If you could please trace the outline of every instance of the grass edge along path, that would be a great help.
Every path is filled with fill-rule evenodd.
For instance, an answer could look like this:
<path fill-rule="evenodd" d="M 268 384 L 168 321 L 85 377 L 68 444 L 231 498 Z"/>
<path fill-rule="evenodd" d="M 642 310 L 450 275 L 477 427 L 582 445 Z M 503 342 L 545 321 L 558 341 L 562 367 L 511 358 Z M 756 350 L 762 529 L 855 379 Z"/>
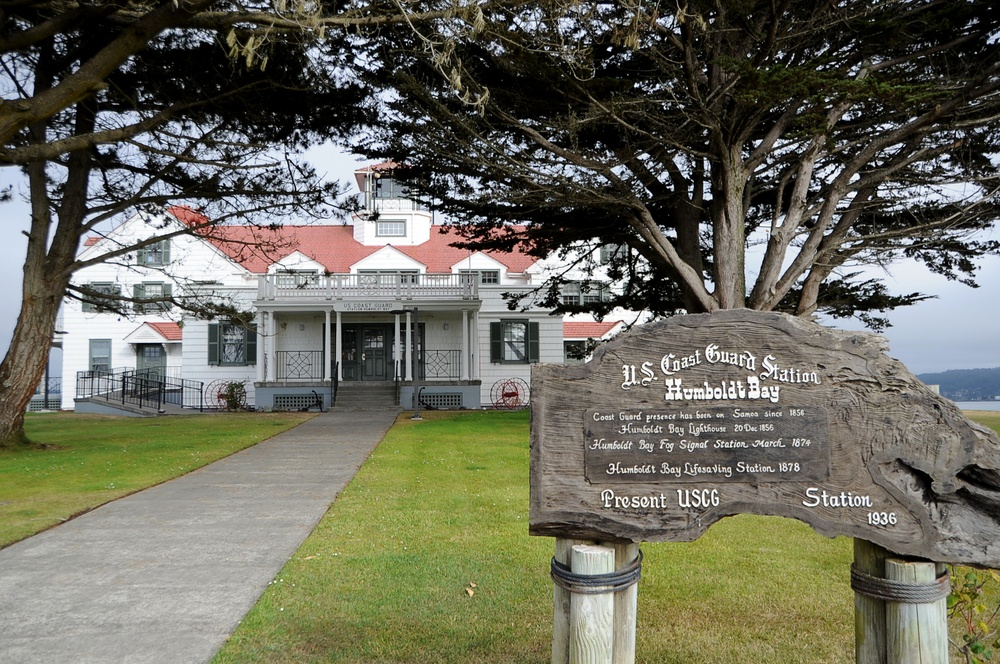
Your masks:
<path fill-rule="evenodd" d="M 213 662 L 217 664 L 260 662 L 417 663 L 547 663 L 550 659 L 552 612 L 548 567 L 554 540 L 528 536 L 528 414 L 482 412 L 430 413 L 419 423 L 402 416 L 318 526 L 266 591 Z M 853 595 L 848 583 L 853 546 L 848 538 L 826 539 L 793 520 L 745 515 L 724 519 L 695 542 L 644 544 L 644 571 L 640 587 L 637 661 L 664 663 L 853 662 Z"/>
<path fill-rule="evenodd" d="M 114 500 L 177 477 L 254 445 L 310 419 L 315 413 L 239 413 L 184 415 L 150 418 L 133 418 L 65 413 L 29 414 L 24 427 L 35 446 L 31 448 L 0 452 L 0 548 L 4 547 Z"/>

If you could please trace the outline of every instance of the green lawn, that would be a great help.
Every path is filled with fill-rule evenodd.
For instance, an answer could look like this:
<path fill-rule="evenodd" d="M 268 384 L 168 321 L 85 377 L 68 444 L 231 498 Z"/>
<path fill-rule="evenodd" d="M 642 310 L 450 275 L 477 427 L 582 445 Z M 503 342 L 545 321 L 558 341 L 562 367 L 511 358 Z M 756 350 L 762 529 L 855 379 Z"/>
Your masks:
<path fill-rule="evenodd" d="M 392 663 L 549 663 L 551 646 L 552 584 L 547 572 L 554 540 L 528 536 L 528 415 L 522 412 L 429 413 L 421 423 L 402 417 L 314 531 L 266 591 L 214 662 L 218 663 L 283 662 Z M 848 579 L 853 547 L 847 538 L 826 539 L 797 521 L 746 515 L 722 520 L 695 542 L 646 544 L 639 598 L 637 661 L 661 664 L 718 663 L 853 662 L 853 598 Z M 311 415 L 295 413 L 194 416 L 143 420 L 61 414 L 29 417 L 28 436 L 52 449 L 0 453 L 0 544 L 9 543 L 117 497 L 176 476 L 274 435 Z M 975 420 L 1000 429 L 1000 413 L 975 413 Z M 990 588 L 988 605 L 1000 601 Z"/>
<path fill-rule="evenodd" d="M 526 413 L 477 412 L 456 414 L 431 413 L 422 423 L 401 419 L 318 527 L 272 584 L 217 658 L 216 663 L 275 662 L 381 662 L 542 663 L 550 660 L 552 618 L 551 581 L 547 574 L 554 540 L 528 536 L 528 418 Z M 849 586 L 852 541 L 820 537 L 801 523 L 784 519 L 743 516 L 723 520 L 695 543 L 644 544 L 645 561 L 639 596 L 638 661 L 665 663 L 853 662 L 853 596 Z"/>
<path fill-rule="evenodd" d="M 0 548 L 112 500 L 181 475 L 264 440 L 309 418 L 311 414 L 289 413 L 248 413 L 177 416 L 154 418 L 129 418 L 58 413 L 27 416 L 25 428 L 28 437 L 43 448 L 0 452 Z"/>

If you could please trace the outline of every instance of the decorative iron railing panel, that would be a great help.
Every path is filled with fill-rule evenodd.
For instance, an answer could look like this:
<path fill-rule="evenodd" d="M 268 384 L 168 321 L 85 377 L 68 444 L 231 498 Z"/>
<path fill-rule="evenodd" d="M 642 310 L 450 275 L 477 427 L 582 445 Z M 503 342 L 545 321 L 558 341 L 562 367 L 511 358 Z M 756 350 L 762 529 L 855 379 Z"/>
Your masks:
<path fill-rule="evenodd" d="M 303 350 L 299 351 L 276 351 L 276 380 L 324 380 L 325 374 L 325 356 L 322 350 Z"/>

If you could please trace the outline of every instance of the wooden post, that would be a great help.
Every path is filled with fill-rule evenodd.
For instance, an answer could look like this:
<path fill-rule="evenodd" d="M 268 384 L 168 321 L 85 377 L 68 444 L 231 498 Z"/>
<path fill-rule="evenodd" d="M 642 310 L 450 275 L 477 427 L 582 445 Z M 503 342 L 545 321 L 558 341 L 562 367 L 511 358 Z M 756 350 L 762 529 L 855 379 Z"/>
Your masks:
<path fill-rule="evenodd" d="M 573 593 L 570 599 L 570 664 L 612 664 L 614 633 L 614 593 L 587 594 Z M 608 574 L 615 571 L 615 553 L 613 547 L 589 545 L 574 545 L 571 554 L 571 568 L 574 574 L 587 575 Z"/>
<path fill-rule="evenodd" d="M 948 664 L 947 599 L 942 598 L 931 603 L 917 603 L 886 602 L 887 664 Z M 890 558 L 885 561 L 885 579 L 914 584 L 933 584 L 937 577 L 937 565 L 932 562 L 913 562 Z"/>
<path fill-rule="evenodd" d="M 554 612 L 553 627 L 552 664 L 569 664 L 570 650 L 570 592 L 559 585 L 554 584 Z M 555 539 L 555 560 L 571 568 L 571 551 L 573 546 L 580 544 L 594 544 L 589 540 L 583 540 L 560 538 Z"/>
<path fill-rule="evenodd" d="M 638 585 L 634 584 L 626 589 L 614 594 L 614 633 L 613 664 L 634 664 L 635 660 L 637 604 Z M 622 570 L 634 561 L 639 554 L 639 545 L 635 543 L 615 544 L 616 564 L 615 570 Z"/>
<path fill-rule="evenodd" d="M 885 609 L 886 602 L 855 592 L 855 612 L 856 664 L 886 664 Z M 885 561 L 891 554 L 886 549 L 865 540 L 854 538 L 854 565 L 861 572 L 880 578 L 884 576 Z"/>

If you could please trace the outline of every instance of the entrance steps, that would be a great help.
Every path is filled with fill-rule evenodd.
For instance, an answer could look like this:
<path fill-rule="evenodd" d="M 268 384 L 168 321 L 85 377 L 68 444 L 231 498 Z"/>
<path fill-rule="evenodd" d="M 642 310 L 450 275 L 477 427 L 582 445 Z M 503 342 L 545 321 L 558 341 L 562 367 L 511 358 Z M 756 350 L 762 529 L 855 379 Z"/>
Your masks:
<path fill-rule="evenodd" d="M 396 388 L 394 382 L 360 382 L 350 381 L 339 383 L 338 388 L 335 409 L 339 411 L 374 411 L 399 410 L 399 406 L 396 402 Z"/>

